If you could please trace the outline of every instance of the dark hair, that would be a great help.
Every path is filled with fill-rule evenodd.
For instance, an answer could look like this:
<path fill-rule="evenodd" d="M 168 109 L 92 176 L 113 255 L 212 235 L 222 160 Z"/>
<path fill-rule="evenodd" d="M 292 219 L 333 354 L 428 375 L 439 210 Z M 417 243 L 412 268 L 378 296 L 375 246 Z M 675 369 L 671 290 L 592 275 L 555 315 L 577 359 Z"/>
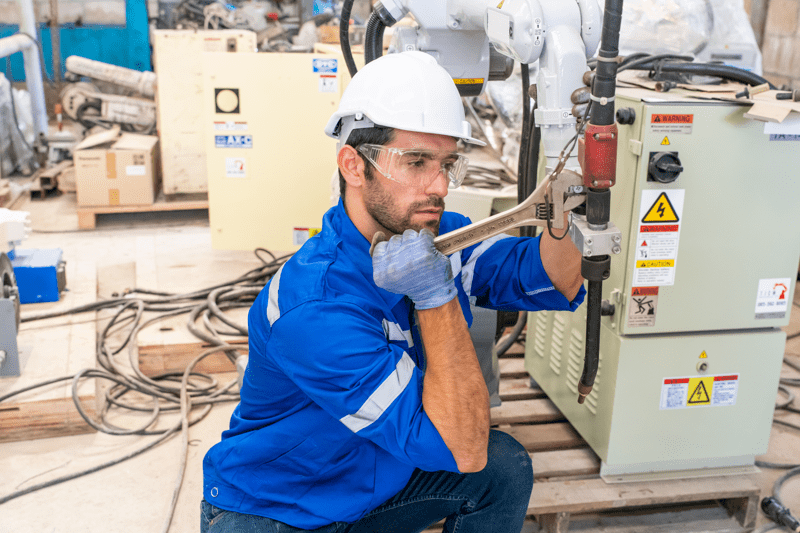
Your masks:
<path fill-rule="evenodd" d="M 352 130 L 345 145 L 351 146 L 356 149 L 363 144 L 368 144 L 385 145 L 391 142 L 394 138 L 394 129 L 389 127 L 377 126 L 370 128 L 356 129 Z M 346 182 L 342 174 L 341 170 L 339 170 L 339 191 L 340 197 L 344 198 L 346 187 Z M 359 151 L 359 155 L 364 159 L 367 166 L 365 170 L 365 177 L 369 180 L 373 179 L 369 163 Z"/>

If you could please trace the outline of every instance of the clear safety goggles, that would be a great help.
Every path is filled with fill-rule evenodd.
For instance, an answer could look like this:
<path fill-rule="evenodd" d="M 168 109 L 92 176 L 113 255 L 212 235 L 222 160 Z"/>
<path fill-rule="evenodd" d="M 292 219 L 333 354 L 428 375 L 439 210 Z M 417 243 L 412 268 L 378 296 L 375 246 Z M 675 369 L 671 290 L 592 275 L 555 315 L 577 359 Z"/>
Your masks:
<path fill-rule="evenodd" d="M 441 172 L 446 176 L 452 188 L 460 186 L 467 172 L 468 160 L 466 156 L 452 152 L 437 152 L 428 150 L 391 148 L 373 144 L 363 144 L 358 147 L 358 151 L 387 178 L 403 185 L 420 188 L 427 188 Z"/>

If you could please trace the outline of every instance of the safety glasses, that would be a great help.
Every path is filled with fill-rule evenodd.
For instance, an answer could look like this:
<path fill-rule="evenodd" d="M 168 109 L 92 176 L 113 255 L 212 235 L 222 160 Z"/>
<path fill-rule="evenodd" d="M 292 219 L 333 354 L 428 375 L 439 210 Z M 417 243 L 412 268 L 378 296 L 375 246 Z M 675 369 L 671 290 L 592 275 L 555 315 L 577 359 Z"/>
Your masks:
<path fill-rule="evenodd" d="M 448 179 L 451 187 L 458 187 L 463 182 L 468 166 L 468 157 L 452 152 L 437 152 L 426 150 L 389 148 L 384 146 L 372 144 L 363 144 L 358 147 L 358 151 L 387 178 L 407 186 L 421 188 L 427 188 L 441 171 Z"/>

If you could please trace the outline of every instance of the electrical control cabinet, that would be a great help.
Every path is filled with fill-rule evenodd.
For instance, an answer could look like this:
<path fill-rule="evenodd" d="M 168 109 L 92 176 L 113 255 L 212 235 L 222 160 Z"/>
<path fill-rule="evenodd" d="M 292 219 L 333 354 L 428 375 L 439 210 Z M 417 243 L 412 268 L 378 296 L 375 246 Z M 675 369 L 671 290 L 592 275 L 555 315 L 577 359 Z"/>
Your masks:
<path fill-rule="evenodd" d="M 219 249 L 252 250 L 259 246 L 274 251 L 295 251 L 321 228 L 322 218 L 331 205 L 331 180 L 336 169 L 336 141 L 324 134 L 324 126 L 337 108 L 344 89 L 350 78 L 341 53 L 326 52 L 310 54 L 278 53 L 241 54 L 203 53 L 205 123 L 203 129 L 206 152 L 212 246 Z M 363 65 L 363 54 L 356 55 L 357 64 Z"/>
<path fill-rule="evenodd" d="M 785 340 L 781 327 L 788 325 L 800 251 L 800 181 L 795 178 L 800 159 L 797 141 L 764 133 L 764 123 L 743 117 L 748 108 L 734 103 L 691 99 L 676 93 L 657 93 L 643 89 L 617 89 L 617 109 L 629 108 L 635 117 L 630 125 L 619 124 L 617 181 L 612 190 L 611 219 L 622 232 L 621 253 L 612 257 L 610 278 L 603 283 L 603 298 L 615 306 L 613 315 L 602 317 L 599 373 L 593 390 L 582 405 L 577 403 L 577 384 L 582 371 L 585 341 L 585 304 L 573 314 L 562 312 L 535 313 L 530 316 L 526 349 L 526 369 L 602 459 L 601 473 L 609 482 L 644 475 L 700 475 L 752 469 L 755 455 L 766 453 Z"/>
<path fill-rule="evenodd" d="M 248 30 L 152 30 L 153 46 L 153 57 L 158 78 L 156 92 L 162 171 L 163 192 L 168 195 L 179 193 L 200 193 L 208 191 L 204 137 L 203 86 L 202 54 L 206 52 L 243 53 L 254 54 L 257 50 L 256 33 Z"/>

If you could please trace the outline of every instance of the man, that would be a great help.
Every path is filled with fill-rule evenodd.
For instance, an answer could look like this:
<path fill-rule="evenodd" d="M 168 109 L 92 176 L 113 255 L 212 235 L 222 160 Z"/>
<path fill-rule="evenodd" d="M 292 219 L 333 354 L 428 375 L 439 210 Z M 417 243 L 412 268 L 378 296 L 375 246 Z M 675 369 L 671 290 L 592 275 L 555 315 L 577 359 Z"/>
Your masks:
<path fill-rule="evenodd" d="M 352 80 L 325 132 L 339 139 L 338 158 L 342 200 L 324 216 L 322 232 L 310 240 L 279 270 L 257 299 L 249 314 L 250 352 L 240 402 L 222 439 L 205 457 L 202 532 L 243 531 L 414 532 L 446 518 L 446 532 L 519 532 L 525 516 L 533 480 L 530 458 L 524 448 L 505 433 L 490 431 L 488 394 L 468 331 L 469 304 L 504 309 L 575 309 L 583 297 L 579 254 L 569 239 L 496 237 L 446 258 L 433 248 L 433 236 L 468 224 L 466 217 L 442 211 L 449 184 L 462 181 L 467 160 L 456 152 L 457 140 L 474 143 L 453 79 L 429 56 L 418 52 L 387 55 L 367 65 Z M 370 257 L 370 244 L 378 231 L 391 239 L 377 244 Z"/>

